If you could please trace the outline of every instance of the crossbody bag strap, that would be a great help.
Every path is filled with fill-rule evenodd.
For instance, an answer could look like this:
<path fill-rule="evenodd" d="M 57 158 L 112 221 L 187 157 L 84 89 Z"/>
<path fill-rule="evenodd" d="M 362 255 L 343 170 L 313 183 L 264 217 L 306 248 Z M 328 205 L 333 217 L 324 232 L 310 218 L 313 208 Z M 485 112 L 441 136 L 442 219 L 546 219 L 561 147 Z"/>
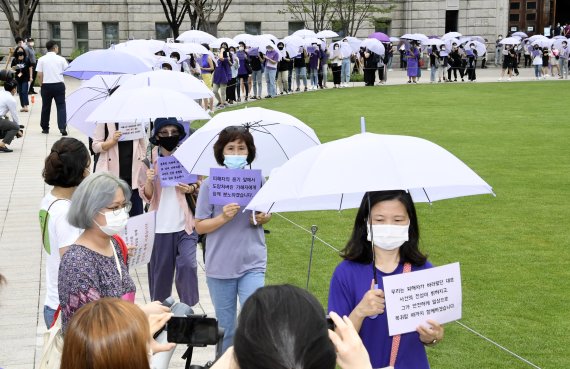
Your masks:
<path fill-rule="evenodd" d="M 390 357 L 390 367 L 395 368 L 396 359 L 398 354 L 399 347 L 401 338 L 401 335 L 395 335 L 394 337 L 393 335 L 393 339 Z M 405 263 L 403 269 L 403 273 L 407 273 L 411 271 L 411 264 L 409 263 Z"/>
<path fill-rule="evenodd" d="M 49 220 L 49 211 L 53 205 L 57 202 L 63 200 L 67 200 L 58 198 L 51 203 L 46 211 L 46 215 L 44 221 L 42 225 L 42 243 L 48 254 L 51 254 L 51 245 L 49 245 L 49 249 L 47 249 L 45 243 L 45 239 L 47 227 Z"/>
<path fill-rule="evenodd" d="M 111 244 L 117 268 L 121 278 L 122 280 L 122 272 L 121 268 L 117 254 L 115 247 L 112 241 L 110 242 Z"/>

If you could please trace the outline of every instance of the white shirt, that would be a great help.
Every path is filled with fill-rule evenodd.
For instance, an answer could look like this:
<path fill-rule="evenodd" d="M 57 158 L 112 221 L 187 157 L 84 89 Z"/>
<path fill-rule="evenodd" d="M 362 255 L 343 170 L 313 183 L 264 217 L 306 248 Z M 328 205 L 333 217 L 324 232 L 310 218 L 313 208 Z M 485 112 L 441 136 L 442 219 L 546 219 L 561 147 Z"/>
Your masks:
<path fill-rule="evenodd" d="M 50 254 L 44 249 L 47 255 L 46 260 L 46 284 L 47 290 L 44 304 L 55 310 L 59 304 L 58 281 L 58 273 L 60 261 L 59 249 L 73 244 L 81 234 L 82 230 L 74 227 L 69 224 L 67 220 L 67 215 L 71 202 L 68 200 L 55 201 L 58 199 L 50 193 L 47 193 L 42 200 L 40 211 L 46 211 L 49 207 L 49 216 L 47 228 L 45 231 L 49 238 Z"/>
<path fill-rule="evenodd" d="M 184 211 L 181 207 L 177 199 L 175 187 L 162 187 L 160 199 L 156 215 L 155 233 L 161 234 L 179 232 L 185 229 L 185 218 Z"/>
<path fill-rule="evenodd" d="M 19 119 L 17 111 L 17 107 L 16 102 L 12 94 L 8 91 L 2 90 L 0 93 L 0 116 L 5 116 L 9 112 L 14 123 L 19 124 Z"/>
<path fill-rule="evenodd" d="M 54 52 L 48 52 L 43 56 L 39 58 L 36 70 L 43 73 L 43 78 L 42 82 L 47 84 L 52 83 L 64 83 L 64 78 L 62 73 L 68 66 L 66 59 L 58 55 Z"/>

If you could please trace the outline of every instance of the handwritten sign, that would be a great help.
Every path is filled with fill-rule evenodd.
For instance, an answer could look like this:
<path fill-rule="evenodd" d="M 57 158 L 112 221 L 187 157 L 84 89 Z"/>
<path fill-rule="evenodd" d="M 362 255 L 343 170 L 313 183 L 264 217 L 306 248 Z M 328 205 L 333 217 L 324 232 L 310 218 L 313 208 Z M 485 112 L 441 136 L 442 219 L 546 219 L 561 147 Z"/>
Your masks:
<path fill-rule="evenodd" d="M 262 177 L 260 170 L 224 169 L 226 168 L 211 168 L 209 180 L 209 196 L 210 204 L 217 205 L 225 205 L 231 203 L 237 203 L 241 206 L 246 206 L 260 189 Z"/>
<path fill-rule="evenodd" d="M 390 336 L 415 331 L 417 326 L 422 325 L 429 319 L 444 323 L 460 319 L 462 314 L 462 301 L 460 267 L 458 262 L 448 265 L 415 272 L 400 274 L 383 278 L 387 316 Z"/>
<path fill-rule="evenodd" d="M 129 218 L 126 228 L 120 235 L 124 240 L 127 245 L 137 246 L 133 251 L 134 255 L 129 255 L 128 260 L 129 268 L 135 268 L 141 265 L 146 264 L 150 261 L 151 256 L 154 243 L 155 229 L 155 211 L 151 211 L 134 217 Z"/>
<path fill-rule="evenodd" d="M 118 129 L 122 134 L 119 140 L 122 141 L 131 141 L 146 137 L 146 134 L 144 125 L 140 122 L 126 123 L 121 123 L 120 121 Z"/>
<path fill-rule="evenodd" d="M 171 187 L 175 186 L 180 183 L 186 183 L 188 184 L 197 182 L 198 179 L 196 175 L 190 174 L 174 156 L 167 156 L 163 157 L 159 157 L 157 161 L 158 165 L 159 175 L 162 187 Z"/>

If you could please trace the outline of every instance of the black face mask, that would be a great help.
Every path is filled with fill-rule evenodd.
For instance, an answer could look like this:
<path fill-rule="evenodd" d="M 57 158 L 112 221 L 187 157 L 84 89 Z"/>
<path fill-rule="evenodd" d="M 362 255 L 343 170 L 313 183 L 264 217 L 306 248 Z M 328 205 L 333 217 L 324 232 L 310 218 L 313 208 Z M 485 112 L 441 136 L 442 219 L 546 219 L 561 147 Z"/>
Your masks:
<path fill-rule="evenodd" d="M 283 47 L 278 47 L 279 50 L 283 50 Z"/>
<path fill-rule="evenodd" d="M 158 137 L 158 145 L 170 152 L 172 152 L 177 146 L 180 140 L 180 138 L 177 134 L 176 136 L 162 137 Z"/>

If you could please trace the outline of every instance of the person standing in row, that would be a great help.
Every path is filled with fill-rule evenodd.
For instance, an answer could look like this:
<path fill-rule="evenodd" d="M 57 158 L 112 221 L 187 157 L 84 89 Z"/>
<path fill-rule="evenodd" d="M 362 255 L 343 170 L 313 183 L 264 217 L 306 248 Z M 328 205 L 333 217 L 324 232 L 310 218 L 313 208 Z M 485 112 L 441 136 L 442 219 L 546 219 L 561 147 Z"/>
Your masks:
<path fill-rule="evenodd" d="M 11 67 L 15 74 L 15 77 L 18 84 L 18 91 L 21 108 L 19 112 L 28 112 L 29 102 L 28 94 L 29 88 L 29 84 L 31 83 L 33 71 L 32 66 L 24 48 L 20 46 L 17 46 L 14 53 L 15 56 L 11 63 Z"/>
<path fill-rule="evenodd" d="M 570 54 L 570 49 L 568 49 L 567 45 L 567 41 L 562 41 L 562 47 L 560 51 L 559 49 L 559 65 L 560 75 L 559 79 L 567 79 L 568 77 L 568 62 Z"/>
<path fill-rule="evenodd" d="M 277 67 L 280 56 L 271 43 L 266 46 L 266 54 L 265 56 L 266 60 L 266 64 L 265 68 L 266 70 L 266 74 L 267 90 L 268 94 L 265 98 L 271 98 L 276 97 L 276 83 Z"/>
<path fill-rule="evenodd" d="M 38 77 L 41 87 L 42 106 L 41 117 L 41 123 L 42 133 L 49 134 L 49 125 L 52 101 L 55 100 L 57 111 L 57 117 L 58 127 L 62 136 L 68 136 L 66 131 L 67 123 L 65 95 L 65 88 L 63 72 L 68 66 L 66 59 L 58 55 L 59 49 L 59 45 L 54 41 L 50 40 L 46 44 L 47 53 L 39 59 L 37 65 Z"/>
<path fill-rule="evenodd" d="M 247 101 L 249 97 L 250 87 L 249 80 L 252 72 L 250 63 L 249 58 L 246 51 L 244 42 L 240 42 L 236 55 L 239 63 L 238 74 L 238 84 L 237 88 L 238 100 L 241 101 L 241 95 L 244 95 L 244 101 Z"/>
<path fill-rule="evenodd" d="M 331 56 L 331 67 L 333 76 L 333 80 L 334 88 L 341 88 L 341 73 L 342 57 L 340 51 L 340 44 L 336 42 L 333 46 L 333 50 Z"/>
<path fill-rule="evenodd" d="M 351 56 L 346 56 L 342 58 L 341 71 L 341 86 L 344 87 L 348 87 L 350 80 Z M 348 44 L 348 40 L 346 38 L 341 41 L 347 44 Z"/>
<path fill-rule="evenodd" d="M 215 66 L 213 59 L 209 52 L 210 49 L 208 43 L 201 44 L 209 51 L 201 56 L 200 69 L 201 76 L 204 84 L 211 90 L 213 87 L 213 76 L 212 76 Z M 213 112 L 213 104 L 214 100 L 212 96 L 211 98 L 203 99 L 204 109 L 209 112 Z"/>
<path fill-rule="evenodd" d="M 280 94 L 289 93 L 289 87 L 288 83 L 289 77 L 289 64 L 291 63 L 291 59 L 287 50 L 284 49 L 284 45 L 281 41 L 277 45 L 280 55 L 280 60 L 278 66 L 277 88 L 280 90 Z"/>
<path fill-rule="evenodd" d="M 33 38 L 27 39 L 28 57 L 32 66 L 33 71 L 32 74 L 32 79 L 29 88 L 29 94 L 37 94 L 35 90 L 34 89 L 34 85 L 37 75 L 37 59 L 35 53 L 34 47 L 35 43 Z"/>
<path fill-rule="evenodd" d="M 420 55 L 419 49 L 416 45 L 416 41 L 411 41 L 409 48 L 405 53 L 407 62 L 407 69 L 408 83 L 417 83 L 418 70 L 419 64 L 418 62 Z"/>
<path fill-rule="evenodd" d="M 296 92 L 300 92 L 300 82 L 302 77 L 304 87 L 304 91 L 307 91 L 307 71 L 305 59 L 307 55 L 304 47 L 301 46 L 299 49 L 299 55 L 295 56 L 293 64 L 295 69 L 296 87 Z"/>

